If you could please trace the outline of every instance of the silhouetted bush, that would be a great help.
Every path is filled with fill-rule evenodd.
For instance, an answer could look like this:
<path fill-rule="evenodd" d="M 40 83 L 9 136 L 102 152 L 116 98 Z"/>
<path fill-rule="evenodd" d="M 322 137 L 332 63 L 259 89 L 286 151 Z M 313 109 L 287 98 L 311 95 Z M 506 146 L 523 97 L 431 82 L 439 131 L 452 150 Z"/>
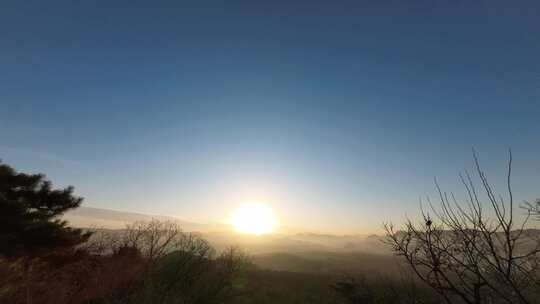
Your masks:
<path fill-rule="evenodd" d="M 531 215 L 530 209 L 522 220 L 516 219 L 512 190 L 510 181 L 512 160 L 510 153 L 507 180 L 507 202 L 500 196 L 496 196 L 484 173 L 481 169 L 476 154 L 474 157 L 477 171 L 487 203 L 483 203 L 480 194 L 468 173 L 461 180 L 469 199 L 465 203 L 459 204 L 452 193 L 448 194 L 442 191 L 436 182 L 436 187 L 439 194 L 440 208 L 436 208 L 429 202 L 431 214 L 422 210 L 422 223 L 416 224 L 409 219 L 401 229 L 397 229 L 391 224 L 386 225 L 388 242 L 396 254 L 402 256 L 420 279 L 435 290 L 449 303 L 538 303 L 540 287 L 540 242 L 538 231 L 527 229 L 528 220 Z"/>
<path fill-rule="evenodd" d="M 217 256 L 207 241 L 192 233 L 183 233 L 176 223 L 153 220 L 148 222 L 139 222 L 129 225 L 120 233 L 111 234 L 107 231 L 97 231 L 85 247 L 88 251 L 116 261 L 116 266 L 124 261 L 128 264 L 119 267 L 129 267 L 136 264 L 135 273 L 126 273 L 121 270 L 115 274 L 111 274 L 112 278 L 118 275 L 109 286 L 109 293 L 100 295 L 92 301 L 98 303 L 223 303 L 235 296 L 233 282 L 247 263 L 246 256 L 236 249 L 230 249 Z"/>

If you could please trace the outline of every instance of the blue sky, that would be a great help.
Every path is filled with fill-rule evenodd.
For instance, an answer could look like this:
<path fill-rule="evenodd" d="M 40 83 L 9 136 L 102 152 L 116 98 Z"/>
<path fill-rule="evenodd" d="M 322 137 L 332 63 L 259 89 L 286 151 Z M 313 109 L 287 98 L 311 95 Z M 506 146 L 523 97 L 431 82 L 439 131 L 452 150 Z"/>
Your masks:
<path fill-rule="evenodd" d="M 369 231 L 379 228 L 382 221 L 415 213 L 420 195 L 433 194 L 432 176 L 438 176 L 445 188 L 459 191 L 457 173 L 472 166 L 471 147 L 478 149 L 483 164 L 495 183 L 503 181 L 508 147 L 512 147 L 515 159 L 514 186 L 519 200 L 539 198 L 540 156 L 540 5 L 531 1 L 426 2 L 368 1 L 76 1 L 2 1 L 0 8 L 0 158 L 22 170 L 43 172 L 60 185 L 74 184 L 88 206 L 172 215 L 200 221 L 219 221 L 238 204 L 255 199 L 271 204 L 285 224 L 329 231 Z"/>

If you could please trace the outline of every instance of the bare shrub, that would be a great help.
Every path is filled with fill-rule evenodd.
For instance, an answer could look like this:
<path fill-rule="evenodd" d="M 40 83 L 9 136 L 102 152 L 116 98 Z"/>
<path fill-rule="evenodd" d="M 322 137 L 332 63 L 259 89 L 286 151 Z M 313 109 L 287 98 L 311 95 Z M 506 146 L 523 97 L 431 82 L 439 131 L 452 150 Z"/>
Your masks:
<path fill-rule="evenodd" d="M 468 198 L 465 203 L 458 203 L 454 195 L 443 192 L 435 180 L 439 196 L 439 208 L 435 208 L 429 200 L 430 212 L 421 211 L 422 221 L 418 225 L 409 220 L 398 229 L 390 223 L 385 225 L 387 242 L 396 254 L 403 257 L 419 278 L 443 296 L 447 303 L 463 302 L 468 303 L 536 303 L 540 284 L 540 242 L 537 231 L 526 229 L 532 210 L 528 210 L 523 219 L 518 221 L 516 217 L 511 184 L 512 156 L 510 152 L 507 175 L 507 200 L 495 194 L 479 164 L 478 158 L 473 153 L 476 170 L 487 202 L 483 202 L 477 189 L 468 173 L 460 177 Z"/>
<path fill-rule="evenodd" d="M 173 250 L 185 250 L 192 244 L 187 244 L 184 239 L 190 237 L 183 233 L 177 223 L 166 221 L 159 221 L 154 219 L 147 222 L 136 222 L 126 227 L 125 232 L 119 239 L 119 248 L 126 247 L 136 248 L 144 257 L 152 261 L 155 261 Z"/>
<path fill-rule="evenodd" d="M 144 270 L 140 277 L 127 287 L 117 289 L 109 295 L 104 297 L 98 302 L 109 303 L 224 303 L 234 298 L 239 294 L 233 283 L 248 262 L 246 255 L 236 248 L 230 248 L 218 255 L 206 240 L 194 233 L 183 233 L 175 223 L 154 221 L 147 222 L 138 222 L 128 226 L 123 233 L 113 238 L 113 242 L 99 240 L 98 244 L 108 243 L 109 251 L 117 255 L 128 255 L 141 257 L 139 263 L 144 264 Z"/>

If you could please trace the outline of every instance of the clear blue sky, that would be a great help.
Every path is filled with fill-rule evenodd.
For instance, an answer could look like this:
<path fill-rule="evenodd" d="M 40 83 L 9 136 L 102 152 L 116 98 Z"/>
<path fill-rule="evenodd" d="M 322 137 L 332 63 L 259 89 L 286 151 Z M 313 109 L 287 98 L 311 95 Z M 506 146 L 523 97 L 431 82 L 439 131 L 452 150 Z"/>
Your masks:
<path fill-rule="evenodd" d="M 540 5 L 535 1 L 317 1 L 196 1 L 1 1 L 0 10 L 0 158 L 21 170 L 45 173 L 59 185 L 73 184 L 89 206 L 171 215 L 202 221 L 219 221 L 238 204 L 253 199 L 271 204 L 285 224 L 335 231 L 368 231 L 379 228 L 382 220 L 397 219 L 416 211 L 419 196 L 433 193 L 432 177 L 437 175 L 446 189 L 457 190 L 457 173 L 471 166 L 471 146 L 475 147 L 495 183 L 504 178 L 507 147 L 514 149 L 514 184 L 518 200 L 540 198 Z"/>

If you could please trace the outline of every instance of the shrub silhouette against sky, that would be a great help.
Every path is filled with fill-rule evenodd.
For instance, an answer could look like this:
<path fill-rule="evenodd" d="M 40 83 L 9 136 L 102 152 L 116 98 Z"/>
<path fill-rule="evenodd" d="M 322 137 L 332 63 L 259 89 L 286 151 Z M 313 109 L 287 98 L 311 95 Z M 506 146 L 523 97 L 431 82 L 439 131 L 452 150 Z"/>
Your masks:
<path fill-rule="evenodd" d="M 516 216 L 516 205 L 514 201 L 511 184 L 512 156 L 510 152 L 507 175 L 507 200 L 496 194 L 479 164 L 478 158 L 474 155 L 476 170 L 482 186 L 477 189 L 468 173 L 460 178 L 468 196 L 465 202 L 458 202 L 453 194 L 442 191 L 437 182 L 436 186 L 439 196 L 439 208 L 435 208 L 428 198 L 429 210 L 422 210 L 421 223 L 417 224 L 408 219 L 403 226 L 397 227 L 386 223 L 387 242 L 398 256 L 402 256 L 418 278 L 438 292 L 450 304 L 458 302 L 474 304 L 485 303 L 537 303 L 540 280 L 540 241 L 537 231 L 528 229 L 528 221 L 533 213 L 529 209 L 523 219 Z"/>

